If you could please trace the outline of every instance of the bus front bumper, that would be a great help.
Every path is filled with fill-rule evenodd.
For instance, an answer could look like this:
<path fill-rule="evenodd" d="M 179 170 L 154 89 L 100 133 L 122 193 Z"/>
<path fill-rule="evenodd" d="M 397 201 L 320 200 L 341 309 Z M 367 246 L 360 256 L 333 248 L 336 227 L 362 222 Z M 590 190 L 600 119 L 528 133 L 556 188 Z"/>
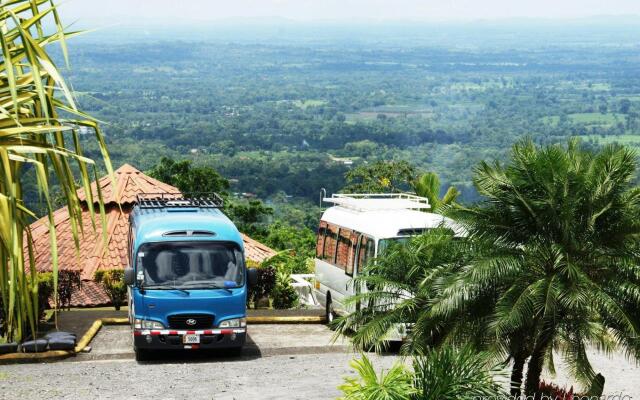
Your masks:
<path fill-rule="evenodd" d="M 179 330 L 153 330 L 137 329 L 133 332 L 135 348 L 140 349 L 211 349 L 234 348 L 242 347 L 245 343 L 246 339 L 246 328 L 230 328 L 228 329 L 196 330 L 195 331 Z"/>

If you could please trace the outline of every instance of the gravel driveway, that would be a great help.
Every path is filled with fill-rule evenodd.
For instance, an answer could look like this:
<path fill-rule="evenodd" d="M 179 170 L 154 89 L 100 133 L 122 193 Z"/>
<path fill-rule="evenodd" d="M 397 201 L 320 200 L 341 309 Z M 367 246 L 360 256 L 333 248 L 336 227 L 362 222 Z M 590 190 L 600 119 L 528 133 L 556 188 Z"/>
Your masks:
<path fill-rule="evenodd" d="M 91 344 L 94 350 L 63 362 L 42 364 L 0 365 L 0 399 L 177 399 L 329 399 L 338 397 L 341 393 L 337 388 L 343 381 L 343 377 L 353 374 L 348 363 L 355 355 L 348 352 L 346 343 L 332 342 L 333 333 L 322 325 L 261 325 L 251 327 L 246 350 L 241 358 L 230 358 L 220 354 L 184 353 L 180 355 L 171 354 L 152 362 L 139 364 L 133 360 L 130 329 L 125 326 L 104 327 Z M 624 400 L 640 400 L 640 367 L 626 360 L 620 352 L 608 357 L 590 350 L 589 356 L 595 368 L 606 376 L 605 393 L 609 395 L 629 395 Z M 398 357 L 392 355 L 380 356 L 370 355 L 377 368 L 389 368 Z M 558 357 L 558 375 L 550 380 L 562 385 L 571 385 L 572 380 L 567 377 L 565 367 Z M 609 399 L 623 400 L 621 396 Z"/>
<path fill-rule="evenodd" d="M 146 364 L 139 364 L 132 360 L 99 360 L 50 364 L 27 364 L 0 366 L 0 399 L 149 399 L 307 399 L 330 399 L 341 395 L 337 387 L 342 381 L 342 377 L 350 374 L 349 362 L 353 355 L 341 353 L 327 354 L 278 356 L 260 358 L 224 359 L 188 363 L 158 362 Z M 396 356 L 372 357 L 376 365 L 387 368 L 392 364 Z"/>

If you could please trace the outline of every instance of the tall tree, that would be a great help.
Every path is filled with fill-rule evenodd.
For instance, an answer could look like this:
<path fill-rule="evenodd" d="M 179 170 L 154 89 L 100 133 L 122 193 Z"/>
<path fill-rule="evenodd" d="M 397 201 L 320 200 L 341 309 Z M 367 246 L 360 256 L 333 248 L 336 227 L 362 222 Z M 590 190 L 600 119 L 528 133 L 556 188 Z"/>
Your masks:
<path fill-rule="evenodd" d="M 436 211 L 443 206 L 450 205 L 456 200 L 460 193 L 455 187 L 451 186 L 449 187 L 442 198 L 440 198 L 441 183 L 437 174 L 433 172 L 426 172 L 413 181 L 412 183 L 414 190 L 418 196 L 426 197 L 428 199 L 431 206 L 431 211 Z"/>
<path fill-rule="evenodd" d="M 194 195 L 215 192 L 221 195 L 225 200 L 225 212 L 238 226 L 241 231 L 253 236 L 263 236 L 267 234 L 266 229 L 267 217 L 273 214 L 273 209 L 265 206 L 260 200 L 252 199 L 245 201 L 231 199 L 227 192 L 231 183 L 214 169 L 207 166 L 193 166 L 190 160 L 176 161 L 168 157 L 164 157 L 149 171 L 149 175 L 161 181 L 177 187 L 184 195 Z"/>
<path fill-rule="evenodd" d="M 378 161 L 371 164 L 361 165 L 347 172 L 345 175 L 347 185 L 342 189 L 343 192 L 360 193 L 395 193 L 410 190 L 412 180 L 414 180 L 415 172 L 414 166 L 403 160 L 401 161 Z"/>
<path fill-rule="evenodd" d="M 230 185 L 229 181 L 220 175 L 217 171 L 210 167 L 206 166 L 193 166 L 190 160 L 176 161 L 168 157 L 164 157 L 149 171 L 149 175 L 161 181 L 177 187 L 182 193 L 189 194 L 214 192 L 219 193 L 223 193 L 227 191 Z"/>
<path fill-rule="evenodd" d="M 0 44 L 2 55 L 0 62 L 0 174 L 0 294 L 2 312 L 0 324 L 1 334 L 8 340 L 21 340 L 26 334 L 27 326 L 35 333 L 38 321 L 37 271 L 33 263 L 33 244 L 29 225 L 36 215 L 25 206 L 22 182 L 30 174 L 35 174 L 40 195 L 47 205 L 51 243 L 54 293 L 57 289 L 57 246 L 50 195 L 52 177 L 60 185 L 64 201 L 68 208 L 76 242 L 83 226 L 81 222 L 82 206 L 77 196 L 75 183 L 77 179 L 85 189 L 88 205 L 94 202 L 90 188 L 91 175 L 98 179 L 93 160 L 84 157 L 79 136 L 80 129 L 94 131 L 109 174 L 113 173 L 103 138 L 94 119 L 79 111 L 72 95 L 46 48 L 50 43 L 59 42 L 65 59 L 67 58 L 66 38 L 78 32 L 65 33 L 55 5 L 50 0 L 13 0 L 0 3 Z M 89 206 L 92 221 L 94 217 L 94 208 Z M 23 252 L 24 245 L 29 251 Z"/>
<path fill-rule="evenodd" d="M 569 142 L 568 146 L 554 145 L 538 149 L 530 140 L 514 145 L 508 165 L 481 163 L 477 169 L 474 184 L 485 200 L 470 208 L 455 207 L 450 214 L 465 226 L 471 237 L 491 241 L 495 252 L 462 273 L 447 302 L 452 305 L 482 287 L 492 287 L 497 289 L 492 329 L 497 337 L 513 337 L 514 332 L 529 332 L 531 345 L 529 350 L 525 394 L 534 395 L 538 390 L 543 366 L 553 366 L 554 349 L 559 350 L 574 377 L 585 387 L 596 388 L 599 381 L 587 355 L 587 346 L 594 344 L 607 350 L 620 346 L 632 357 L 640 360 L 640 270 L 638 257 L 640 226 L 640 189 L 632 185 L 637 168 L 637 155 L 626 147 L 608 146 L 597 152 L 587 151 L 576 141 Z"/>

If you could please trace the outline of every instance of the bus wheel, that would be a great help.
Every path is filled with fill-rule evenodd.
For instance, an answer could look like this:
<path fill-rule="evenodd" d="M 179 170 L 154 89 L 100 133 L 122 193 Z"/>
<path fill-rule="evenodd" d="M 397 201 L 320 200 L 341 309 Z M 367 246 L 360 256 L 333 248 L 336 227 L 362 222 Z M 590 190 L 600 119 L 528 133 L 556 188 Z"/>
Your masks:
<path fill-rule="evenodd" d="M 226 355 L 230 357 L 238 357 L 242 356 L 243 347 L 241 346 L 237 347 L 226 348 Z"/>
<path fill-rule="evenodd" d="M 139 362 L 148 361 L 149 359 L 149 353 L 147 350 L 136 348 L 134 348 L 135 354 L 135 360 Z"/>
<path fill-rule="evenodd" d="M 326 323 L 331 327 L 334 321 L 336 315 L 333 306 L 330 293 L 327 296 L 325 314 Z"/>

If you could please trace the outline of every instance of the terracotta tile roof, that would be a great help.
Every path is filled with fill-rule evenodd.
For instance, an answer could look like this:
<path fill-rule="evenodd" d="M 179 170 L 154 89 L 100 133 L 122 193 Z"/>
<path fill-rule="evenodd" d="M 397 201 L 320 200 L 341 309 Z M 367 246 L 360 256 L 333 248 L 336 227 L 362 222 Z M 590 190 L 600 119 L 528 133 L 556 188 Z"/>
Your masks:
<path fill-rule="evenodd" d="M 129 164 L 125 164 L 113 172 L 116 183 L 115 191 L 111 180 L 108 175 L 102 178 L 97 182 L 101 189 L 104 202 L 106 204 L 113 202 L 121 204 L 133 204 L 136 200 L 136 195 L 142 193 L 180 193 L 178 189 L 172 186 L 157 180 L 146 175 Z M 91 186 L 94 203 L 97 203 L 97 193 L 96 184 L 94 181 Z M 78 196 L 82 201 L 86 201 L 86 195 L 83 188 L 78 191 Z"/>
<path fill-rule="evenodd" d="M 111 301 L 101 285 L 91 280 L 83 280 L 80 290 L 73 292 L 70 303 L 72 307 L 94 307 L 111 305 Z"/>
<path fill-rule="evenodd" d="M 137 193 L 179 193 L 177 189 L 147 176 L 131 166 L 127 164 L 115 171 L 116 188 L 114 192 L 110 181 L 107 176 L 99 180 L 105 200 L 106 228 L 107 237 L 106 248 L 102 237 L 103 227 L 98 211 L 95 218 L 96 232 L 93 231 L 88 205 L 84 203 L 82 218 L 83 233 L 79 234 L 80 249 L 76 249 L 73 238 L 69 213 L 66 206 L 54 212 L 54 223 L 56 231 L 59 265 L 60 269 L 80 271 L 82 282 L 82 288 L 74 294 L 71 305 L 76 307 L 105 305 L 111 302 L 101 286 L 92 281 L 97 269 L 122 269 L 129 264 L 127 255 L 129 222 L 129 214 L 132 212 Z M 35 244 L 34 248 L 35 264 L 38 271 L 51 271 L 51 252 L 48 222 L 46 217 L 32 223 L 31 228 Z M 276 251 L 242 234 L 247 259 L 259 263 L 275 255 Z M 84 193 L 79 192 L 79 196 L 84 200 Z M 121 206 L 119 208 L 116 200 L 120 201 Z"/>
<path fill-rule="evenodd" d="M 245 250 L 245 255 L 247 259 L 255 262 L 260 263 L 276 255 L 277 253 L 276 251 L 261 243 L 251 238 L 244 234 L 242 234 Z"/>
<path fill-rule="evenodd" d="M 63 269 L 81 271 L 83 279 L 92 279 L 93 275 L 97 269 L 117 269 L 127 265 L 128 261 L 126 252 L 128 240 L 128 217 L 133 207 L 122 208 L 122 212 L 118 207 L 112 207 L 106 210 L 107 242 L 108 252 L 105 248 L 103 238 L 103 228 L 100 216 L 96 214 L 96 231 L 94 232 L 91 222 L 90 213 L 85 209 L 82 215 L 83 232 L 79 236 L 80 247 L 77 251 L 74 243 L 69 214 L 66 208 L 59 209 L 54 214 L 54 220 L 58 250 L 59 267 Z M 39 271 L 51 271 L 51 254 L 50 239 L 47 218 L 42 218 L 31 225 L 34 242 L 35 265 Z"/>

